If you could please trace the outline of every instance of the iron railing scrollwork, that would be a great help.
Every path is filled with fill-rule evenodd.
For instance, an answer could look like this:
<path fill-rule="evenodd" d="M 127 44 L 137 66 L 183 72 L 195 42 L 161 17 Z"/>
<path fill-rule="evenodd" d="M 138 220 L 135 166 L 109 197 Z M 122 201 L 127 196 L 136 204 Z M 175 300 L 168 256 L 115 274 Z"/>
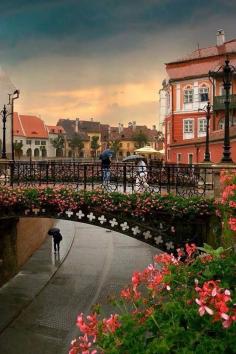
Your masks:
<path fill-rule="evenodd" d="M 104 172 L 101 167 L 101 163 L 85 163 L 69 161 L 4 161 L 4 163 L 0 163 L 0 186 L 7 185 L 15 186 L 19 185 L 30 186 L 47 186 L 64 185 L 73 187 L 79 190 L 88 190 L 103 189 L 109 192 L 126 192 L 124 193 L 142 192 L 171 193 L 188 197 L 194 195 L 204 196 L 208 190 L 213 190 L 213 169 L 209 167 L 198 165 L 183 165 L 165 164 L 147 165 L 145 173 L 141 174 L 134 163 L 112 163 L 106 179 L 103 178 Z"/>

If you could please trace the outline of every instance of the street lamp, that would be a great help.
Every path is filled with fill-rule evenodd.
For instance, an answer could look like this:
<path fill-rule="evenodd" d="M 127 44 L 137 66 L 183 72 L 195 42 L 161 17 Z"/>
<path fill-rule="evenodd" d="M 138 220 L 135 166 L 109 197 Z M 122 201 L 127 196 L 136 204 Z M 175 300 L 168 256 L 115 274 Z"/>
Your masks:
<path fill-rule="evenodd" d="M 204 111 L 206 114 L 206 136 L 205 153 L 203 162 L 211 162 L 210 160 L 209 143 L 209 128 L 210 114 L 211 106 L 209 101 L 206 106 L 202 109 L 198 109 L 198 111 Z"/>
<path fill-rule="evenodd" d="M 2 153 L 1 157 L 2 159 L 6 159 L 7 158 L 6 151 L 6 121 L 8 114 L 7 115 L 6 105 L 4 105 L 3 110 L 1 112 L 2 119 L 3 125 L 3 136 L 2 149 Z"/>
<path fill-rule="evenodd" d="M 224 138 L 223 155 L 221 161 L 223 163 L 231 163 L 233 162 L 231 156 L 230 148 L 231 148 L 230 144 L 229 123 L 229 116 L 230 94 L 230 89 L 232 84 L 232 80 L 233 74 L 236 70 L 234 66 L 230 65 L 230 62 L 227 57 L 224 65 L 220 66 L 220 68 L 215 72 L 213 72 L 209 71 L 209 77 L 212 77 L 213 79 L 217 77 L 221 77 L 223 73 L 223 85 L 225 92 L 225 98 L 224 102 L 225 108 L 225 115 L 224 134 Z"/>
<path fill-rule="evenodd" d="M 12 159 L 14 162 L 14 129 L 13 125 L 14 119 L 14 100 L 18 99 L 19 97 L 20 92 L 19 90 L 15 90 L 14 93 L 10 94 L 8 94 L 9 96 L 9 103 L 7 104 L 11 105 L 11 151 Z"/>

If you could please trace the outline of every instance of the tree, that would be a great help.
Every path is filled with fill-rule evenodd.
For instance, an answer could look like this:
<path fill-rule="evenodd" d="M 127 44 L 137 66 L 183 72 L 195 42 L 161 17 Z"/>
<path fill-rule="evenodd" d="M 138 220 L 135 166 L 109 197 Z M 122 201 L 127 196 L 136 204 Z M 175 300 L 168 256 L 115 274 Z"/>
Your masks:
<path fill-rule="evenodd" d="M 78 156 L 80 152 L 84 147 L 84 144 L 81 137 L 78 133 L 75 133 L 72 138 L 71 138 L 69 142 L 69 146 L 71 147 L 73 155 L 73 157 Z"/>
<path fill-rule="evenodd" d="M 140 148 L 144 146 L 148 143 L 148 136 L 141 131 L 140 132 L 135 134 L 134 136 L 133 134 L 133 139 L 136 143 L 135 144 L 136 148 Z"/>
<path fill-rule="evenodd" d="M 57 134 L 59 135 L 55 138 L 50 140 L 52 141 L 51 142 L 52 146 L 56 149 L 56 157 L 61 157 L 63 156 L 63 152 L 65 141 L 65 139 L 63 135 L 61 134 Z"/>
<path fill-rule="evenodd" d="M 111 149 L 114 153 L 115 158 L 117 159 L 119 157 L 117 156 L 120 149 L 120 139 L 116 139 L 110 142 L 110 147 Z"/>
<path fill-rule="evenodd" d="M 23 143 L 21 142 L 14 142 L 13 146 L 14 144 L 14 148 L 15 154 L 18 158 L 19 160 L 23 154 L 23 149 L 22 151 Z"/>
<path fill-rule="evenodd" d="M 99 137 L 97 136 L 92 136 L 91 144 L 91 148 L 93 152 L 93 156 L 95 159 L 97 155 L 97 151 L 100 146 L 98 143 Z"/>

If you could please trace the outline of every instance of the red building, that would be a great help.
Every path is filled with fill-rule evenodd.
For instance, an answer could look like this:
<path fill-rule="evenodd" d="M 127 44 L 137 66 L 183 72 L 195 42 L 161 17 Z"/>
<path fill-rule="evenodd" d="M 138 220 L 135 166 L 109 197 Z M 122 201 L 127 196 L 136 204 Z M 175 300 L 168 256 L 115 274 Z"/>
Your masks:
<path fill-rule="evenodd" d="M 226 42 L 223 29 L 217 32 L 217 45 L 205 48 L 199 48 L 184 58 L 166 64 L 166 71 L 169 79 L 163 81 L 163 86 L 160 92 L 160 123 L 163 127 L 165 138 L 165 157 L 167 162 L 178 163 L 198 163 L 204 160 L 206 128 L 206 113 L 198 110 L 204 109 L 209 101 L 212 105 L 210 124 L 210 157 L 212 162 L 220 162 L 223 152 L 224 126 L 224 98 L 223 75 L 218 75 L 217 79 L 211 80 L 208 75 L 209 71 L 217 71 L 224 62 L 228 56 L 230 64 L 236 66 L 236 39 L 231 40 Z M 231 156 L 234 162 L 236 162 L 236 76 L 233 75 L 230 99 L 230 125 L 231 147 Z"/>

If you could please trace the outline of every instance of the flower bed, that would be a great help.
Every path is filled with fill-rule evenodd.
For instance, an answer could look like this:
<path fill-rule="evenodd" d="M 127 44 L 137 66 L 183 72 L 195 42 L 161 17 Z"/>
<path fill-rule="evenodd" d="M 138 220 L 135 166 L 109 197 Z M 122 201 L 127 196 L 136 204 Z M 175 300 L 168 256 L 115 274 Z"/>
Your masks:
<path fill-rule="evenodd" d="M 205 244 L 204 248 L 198 247 L 194 244 L 186 244 L 185 251 L 178 249 L 176 256 L 165 253 L 154 257 L 154 263 L 149 265 L 143 272 L 134 272 L 130 285 L 122 290 L 118 299 L 112 300 L 117 309 L 115 314 L 111 314 L 109 318 L 101 318 L 99 306 L 95 306 L 93 312 L 86 317 L 82 312 L 77 319 L 77 325 L 81 333 L 80 337 L 72 342 L 69 354 L 94 354 L 99 353 L 108 354 L 146 354 L 169 353 L 183 354 L 198 353 L 236 353 L 236 256 L 233 250 L 236 227 L 236 174 L 232 172 L 231 176 L 222 174 L 222 182 L 225 186 L 221 202 L 217 204 L 216 213 L 221 217 L 224 228 L 222 243 L 225 244 L 225 233 L 229 232 L 226 251 L 221 247 L 215 250 L 210 246 Z M 153 205 L 168 208 L 172 206 L 171 210 L 178 215 L 192 213 L 193 219 L 196 215 L 193 209 L 192 201 L 186 205 L 181 200 L 169 199 L 170 205 L 167 200 L 149 201 L 143 196 L 138 196 L 134 211 L 138 207 L 138 214 L 145 218 L 146 207 L 151 214 Z M 197 206 L 199 212 L 203 206 L 205 202 L 201 201 Z M 207 212 L 214 208 L 212 203 Z"/>
<path fill-rule="evenodd" d="M 203 250 L 207 252 L 195 258 L 196 246 L 187 244 L 185 254 L 179 249 L 177 258 L 169 254 L 162 254 L 154 257 L 155 264 L 151 264 L 142 272 L 135 272 L 130 285 L 122 290 L 118 299 L 112 301 L 117 308 L 116 313 L 107 318 L 100 318 L 100 310 L 98 306 L 94 307 L 94 311 L 89 315 L 80 314 L 77 319 L 77 325 L 82 335 L 72 342 L 69 354 L 93 354 L 97 353 L 112 354 L 126 354 L 189 353 L 236 353 L 236 308 L 235 304 L 236 300 L 235 284 L 236 256 L 227 254 L 220 248 L 215 251 L 208 246 Z"/>
<path fill-rule="evenodd" d="M 78 210 L 82 207 L 92 207 L 104 212 L 119 213 L 121 215 L 135 217 L 139 219 L 163 212 L 176 216 L 182 217 L 186 216 L 209 215 L 215 212 L 214 201 L 198 197 L 186 198 L 169 195 L 162 196 L 154 193 L 146 193 L 126 194 L 114 192 L 112 193 L 107 193 L 100 191 L 95 191 L 91 192 L 85 191 L 78 191 L 68 188 L 60 188 L 56 187 L 52 188 L 47 187 L 37 188 L 29 187 L 25 188 L 21 187 L 14 189 L 5 187 L 0 189 L 0 208 L 8 208 L 14 211 L 27 208 L 47 208 L 56 213 L 68 210 Z"/>

